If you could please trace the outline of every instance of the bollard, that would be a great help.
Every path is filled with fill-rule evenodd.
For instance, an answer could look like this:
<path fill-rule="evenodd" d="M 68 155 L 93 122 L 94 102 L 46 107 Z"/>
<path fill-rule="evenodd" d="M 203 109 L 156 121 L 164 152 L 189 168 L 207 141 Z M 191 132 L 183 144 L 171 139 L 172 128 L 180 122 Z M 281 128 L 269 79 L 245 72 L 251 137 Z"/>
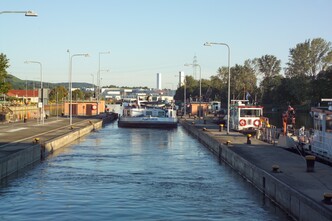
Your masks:
<path fill-rule="evenodd" d="M 39 143 L 39 138 L 34 138 L 33 144 L 34 143 Z"/>
<path fill-rule="evenodd" d="M 207 131 L 207 129 L 205 127 L 201 130 L 206 131 Z"/>
<path fill-rule="evenodd" d="M 272 165 L 272 172 L 277 173 L 279 172 L 279 165 Z"/>
<path fill-rule="evenodd" d="M 225 144 L 228 146 L 228 145 L 232 142 L 228 140 L 228 142 L 227 140 Z"/>
<path fill-rule="evenodd" d="M 323 197 L 324 195 L 324 200 L 322 201 L 326 204 L 327 204 L 331 205 L 332 203 L 331 201 L 332 197 L 332 193 L 324 193 Z"/>
<path fill-rule="evenodd" d="M 306 171 L 309 172 L 314 172 L 314 168 L 315 160 L 316 157 L 312 155 L 308 155 L 304 158 L 306 159 L 307 169 Z"/>
<path fill-rule="evenodd" d="M 247 134 L 247 144 L 251 144 L 251 134 Z"/>
<path fill-rule="evenodd" d="M 219 132 L 223 131 L 223 127 L 224 125 L 223 124 L 219 124 Z"/>

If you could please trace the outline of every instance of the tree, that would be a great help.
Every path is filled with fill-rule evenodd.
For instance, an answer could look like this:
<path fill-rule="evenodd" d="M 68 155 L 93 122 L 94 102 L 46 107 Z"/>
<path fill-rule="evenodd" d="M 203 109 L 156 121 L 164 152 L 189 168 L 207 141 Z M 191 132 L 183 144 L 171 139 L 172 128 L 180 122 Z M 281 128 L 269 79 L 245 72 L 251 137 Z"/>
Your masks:
<path fill-rule="evenodd" d="M 233 99 L 245 99 L 246 95 L 246 93 L 252 94 L 255 92 L 256 86 L 257 78 L 254 71 L 249 65 L 245 63 L 244 65 L 240 65 L 236 64 L 234 67 L 231 67 L 231 77 L 230 81 L 231 85 L 230 84 L 231 90 L 231 95 L 233 95 Z M 227 74 L 228 76 L 228 71 Z"/>
<path fill-rule="evenodd" d="M 49 96 L 50 103 L 51 102 L 56 102 L 56 100 L 61 101 L 68 96 L 68 92 L 66 88 L 63 86 L 58 86 L 54 88 L 50 91 Z"/>
<path fill-rule="evenodd" d="M 11 86 L 11 85 L 8 81 L 9 75 L 7 73 L 6 69 L 9 68 L 9 59 L 7 59 L 6 55 L 2 53 L 0 55 L 0 93 L 5 94 L 10 90 Z"/>
<path fill-rule="evenodd" d="M 255 62 L 257 66 L 257 68 L 259 72 L 263 77 L 261 83 L 260 81 L 260 86 L 262 97 L 261 99 L 263 103 L 267 104 L 268 103 L 274 103 L 275 101 L 275 96 L 275 92 L 280 83 L 281 75 L 280 76 L 281 66 L 281 60 L 277 59 L 275 56 L 271 55 L 265 55 L 260 58 L 254 59 Z"/>
<path fill-rule="evenodd" d="M 332 98 L 332 66 L 330 66 L 326 71 L 322 71 L 317 75 L 317 79 L 313 82 L 313 96 L 312 103 L 315 104 L 316 104 L 321 101 L 321 98 Z"/>
<path fill-rule="evenodd" d="M 77 90 L 72 91 L 72 99 L 75 100 L 83 100 L 84 98 L 84 93 L 79 89 L 75 89 Z"/>
<path fill-rule="evenodd" d="M 332 55 L 331 42 L 328 42 L 321 38 L 316 38 L 312 40 L 307 40 L 303 43 L 297 44 L 295 48 L 290 49 L 289 61 L 287 64 L 286 73 L 285 73 L 287 77 L 291 77 L 308 76 L 315 80 L 317 74 L 321 71 L 326 70 L 327 67 L 332 64 Z"/>

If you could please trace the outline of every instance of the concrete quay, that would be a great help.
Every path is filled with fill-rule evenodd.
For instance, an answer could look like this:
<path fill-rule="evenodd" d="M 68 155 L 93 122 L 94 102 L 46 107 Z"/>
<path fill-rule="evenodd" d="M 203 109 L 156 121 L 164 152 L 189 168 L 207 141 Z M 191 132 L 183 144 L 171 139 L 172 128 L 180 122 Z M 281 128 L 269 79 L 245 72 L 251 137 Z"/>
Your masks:
<path fill-rule="evenodd" d="M 180 119 L 180 123 L 190 134 L 196 138 L 208 148 L 221 160 L 225 162 L 246 179 L 250 182 L 260 191 L 273 201 L 292 217 L 296 220 L 306 221 L 315 220 L 325 221 L 332 220 L 332 203 L 329 202 L 332 191 L 332 167 L 315 161 L 314 172 L 307 172 L 307 167 L 306 160 L 299 155 L 292 153 L 281 148 L 264 142 L 251 137 L 251 144 L 247 144 L 247 138 L 245 135 L 235 132 L 226 133 L 226 128 L 219 132 L 219 125 L 215 124 L 208 120 L 196 119 Z"/>
<path fill-rule="evenodd" d="M 93 131 L 101 128 L 105 123 L 109 123 L 117 118 L 117 114 L 106 114 L 96 117 L 73 117 L 73 125 L 69 125 L 69 118 L 62 117 L 56 118 L 55 117 L 46 119 L 43 125 L 36 120 L 29 120 L 25 123 L 21 121 L 19 122 L 4 124 L 0 124 L 0 180 L 32 164 L 39 162 L 54 151 L 67 145 L 79 138 Z"/>

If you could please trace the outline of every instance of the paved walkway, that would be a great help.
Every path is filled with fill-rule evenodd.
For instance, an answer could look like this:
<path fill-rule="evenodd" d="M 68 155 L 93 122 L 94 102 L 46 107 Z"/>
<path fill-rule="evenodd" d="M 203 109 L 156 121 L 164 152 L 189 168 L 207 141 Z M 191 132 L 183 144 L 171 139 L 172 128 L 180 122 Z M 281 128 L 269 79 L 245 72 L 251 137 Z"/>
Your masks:
<path fill-rule="evenodd" d="M 251 140 L 251 145 L 247 144 L 247 138 L 245 135 L 235 132 L 231 132 L 227 135 L 226 131 L 219 132 L 219 126 L 208 121 L 207 121 L 205 125 L 203 120 L 199 120 L 187 119 L 187 121 L 195 121 L 194 126 L 200 129 L 207 128 L 206 132 L 211 135 L 221 143 L 231 142 L 229 147 L 240 156 L 259 168 L 270 173 L 270 174 L 290 187 L 312 199 L 320 205 L 326 208 L 332 212 L 332 205 L 325 204 L 322 200 L 324 193 L 332 193 L 332 167 L 315 161 L 314 172 L 307 172 L 306 160 L 301 156 L 278 147 L 253 138 Z M 273 165 L 279 165 L 280 169 L 280 173 L 275 173 L 271 170 Z"/>
<path fill-rule="evenodd" d="M 35 138 L 39 138 L 39 142 L 43 143 L 48 140 L 61 136 L 68 133 L 72 130 L 69 124 L 69 118 L 57 117 L 59 118 L 54 117 L 52 118 L 45 119 L 44 124 L 36 121 L 38 120 L 28 120 L 26 123 L 22 122 L 16 122 L 12 123 L 0 124 L 0 163 L 2 158 L 20 150 L 32 144 Z M 100 119 L 94 118 L 87 118 L 84 117 L 80 118 L 73 118 L 73 122 L 72 127 L 83 127 L 87 125 L 91 122 L 95 122 L 100 121 Z"/>

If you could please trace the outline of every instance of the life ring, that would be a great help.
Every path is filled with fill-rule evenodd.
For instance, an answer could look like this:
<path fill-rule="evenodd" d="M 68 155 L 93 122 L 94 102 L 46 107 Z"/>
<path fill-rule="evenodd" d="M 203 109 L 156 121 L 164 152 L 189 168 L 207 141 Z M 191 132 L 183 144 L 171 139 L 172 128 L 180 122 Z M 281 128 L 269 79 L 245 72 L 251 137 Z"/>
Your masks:
<path fill-rule="evenodd" d="M 243 119 L 242 118 L 239 122 L 240 127 L 241 126 L 245 126 L 246 125 L 246 121 Z"/>
<path fill-rule="evenodd" d="M 260 126 L 260 122 L 261 124 L 260 120 L 254 120 L 253 124 L 255 124 L 253 125 L 257 127 Z"/>

